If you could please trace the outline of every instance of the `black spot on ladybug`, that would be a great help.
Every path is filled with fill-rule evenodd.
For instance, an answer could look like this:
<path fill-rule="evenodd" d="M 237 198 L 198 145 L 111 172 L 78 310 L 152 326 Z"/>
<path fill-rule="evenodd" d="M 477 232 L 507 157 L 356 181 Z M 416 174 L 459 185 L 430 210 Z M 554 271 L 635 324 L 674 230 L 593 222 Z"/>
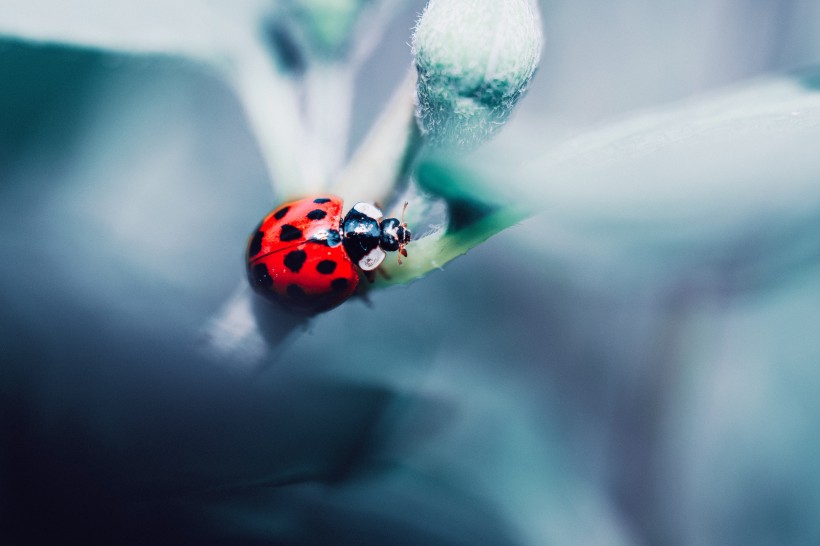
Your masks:
<path fill-rule="evenodd" d="M 331 282 L 331 286 L 332 290 L 337 291 L 342 291 L 346 289 L 348 285 L 347 279 L 339 277 L 335 279 Z"/>
<path fill-rule="evenodd" d="M 318 198 L 313 200 L 314 203 L 321 204 L 326 203 L 330 201 L 330 199 L 326 198 Z"/>
<path fill-rule="evenodd" d="M 280 240 L 285 242 L 290 241 L 296 240 L 302 237 L 302 231 L 299 229 L 289 224 L 284 224 L 281 229 Z"/>
<path fill-rule="evenodd" d="M 332 274 L 335 270 L 337 265 L 335 261 L 329 260 L 323 260 L 317 264 L 316 269 L 319 273 L 327 275 Z"/>
<path fill-rule="evenodd" d="M 260 252 L 262 247 L 262 240 L 265 234 L 261 231 L 257 231 L 254 236 L 249 245 L 248 252 L 248 256 L 249 258 L 254 256 Z"/>
<path fill-rule="evenodd" d="M 252 273 L 253 273 L 253 278 L 258 285 L 264 287 L 270 287 L 273 285 L 273 281 L 265 264 L 260 263 L 255 265 L 254 265 Z"/>
<path fill-rule="evenodd" d="M 273 215 L 275 219 L 280 220 L 286 215 L 290 208 L 289 206 L 286 206 L 274 213 L 274 215 Z"/>
<path fill-rule="evenodd" d="M 324 211 L 320 209 L 316 209 L 311 211 L 307 214 L 307 218 L 311 220 L 320 220 L 326 217 L 327 213 Z"/>
<path fill-rule="evenodd" d="M 306 252 L 301 250 L 295 250 L 290 252 L 285 256 L 284 261 L 284 265 L 288 268 L 295 273 L 299 272 L 303 265 L 307 257 Z"/>
<path fill-rule="evenodd" d="M 295 284 L 290 284 L 286 289 L 288 296 L 295 300 L 299 301 L 303 301 L 308 298 L 308 297 L 304 290 L 299 286 Z"/>

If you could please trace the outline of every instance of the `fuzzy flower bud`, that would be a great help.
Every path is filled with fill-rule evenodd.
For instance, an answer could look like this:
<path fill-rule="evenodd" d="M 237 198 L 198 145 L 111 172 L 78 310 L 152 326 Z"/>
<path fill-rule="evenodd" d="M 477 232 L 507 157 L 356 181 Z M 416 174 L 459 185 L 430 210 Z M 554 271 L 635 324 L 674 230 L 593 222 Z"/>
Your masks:
<path fill-rule="evenodd" d="M 526 89 L 539 62 L 542 40 L 538 10 L 534 0 L 430 0 L 415 29 L 412 45 L 418 75 L 417 92 L 417 119 L 422 132 L 429 140 L 438 145 L 469 149 L 489 139 L 507 120 L 513 108 Z"/>

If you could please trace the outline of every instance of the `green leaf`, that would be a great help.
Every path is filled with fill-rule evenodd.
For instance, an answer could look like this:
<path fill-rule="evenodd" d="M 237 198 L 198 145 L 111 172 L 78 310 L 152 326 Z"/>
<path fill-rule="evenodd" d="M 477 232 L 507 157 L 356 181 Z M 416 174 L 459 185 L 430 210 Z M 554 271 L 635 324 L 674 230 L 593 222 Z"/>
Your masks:
<path fill-rule="evenodd" d="M 442 268 L 445 264 L 468 251 L 492 236 L 526 218 L 530 212 L 527 208 L 491 189 L 481 175 L 451 159 L 440 158 L 421 160 L 415 171 L 415 179 L 427 202 L 438 199 L 443 200 L 447 208 L 447 226 L 442 226 L 432 234 L 411 243 L 407 248 L 409 256 L 400 266 L 397 261 L 387 259 L 382 266 L 387 276 L 376 280 L 375 287 L 391 284 L 403 284 L 422 277 L 432 271 Z M 410 229 L 415 229 L 411 216 Z"/>
<path fill-rule="evenodd" d="M 536 157 L 518 161 L 509 153 L 502 169 L 487 162 L 482 168 L 491 181 L 506 181 L 511 191 L 539 206 L 541 230 L 527 230 L 540 236 L 544 229 L 573 236 L 566 252 L 577 252 L 592 260 L 611 263 L 653 275 L 666 272 L 657 269 L 695 266 L 694 261 L 732 260 L 731 252 L 749 252 L 751 244 L 760 256 L 768 256 L 755 275 L 774 274 L 776 261 L 790 262 L 817 245 L 817 215 L 820 208 L 820 72 L 817 68 L 798 73 L 761 78 L 714 94 L 642 112 L 582 134 Z"/>
<path fill-rule="evenodd" d="M 514 151 L 488 147 L 482 161 L 473 155 L 469 171 L 445 160 L 421 164 L 417 171 L 420 187 L 447 200 L 452 224 L 439 234 L 411 243 L 403 266 L 388 262 L 389 283 L 402 283 L 424 275 L 535 211 L 538 229 L 521 230 L 520 235 L 534 251 L 571 252 L 573 261 L 602 262 L 643 275 L 663 275 L 684 267 L 696 267 L 733 259 L 731 252 L 748 253 L 752 244 L 761 258 L 744 271 L 744 282 L 766 282 L 820 251 L 817 220 L 820 202 L 820 70 L 812 69 L 796 74 L 763 78 L 710 95 L 646 111 L 598 127 L 541 153 L 538 157 L 517 157 Z M 544 234 L 572 238 L 559 248 L 543 244 Z M 496 194 L 503 192 L 506 203 Z"/>

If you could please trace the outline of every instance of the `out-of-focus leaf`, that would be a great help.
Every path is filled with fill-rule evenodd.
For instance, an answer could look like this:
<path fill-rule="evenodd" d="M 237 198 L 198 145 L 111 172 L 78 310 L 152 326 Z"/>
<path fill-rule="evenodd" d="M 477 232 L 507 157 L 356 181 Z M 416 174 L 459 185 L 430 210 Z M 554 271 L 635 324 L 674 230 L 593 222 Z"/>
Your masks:
<path fill-rule="evenodd" d="M 416 174 L 421 188 L 446 200 L 450 218 L 448 229 L 410 244 L 411 257 L 400 267 L 388 261 L 389 283 L 405 283 L 441 266 L 497 232 L 538 211 L 540 218 L 538 227 L 520 233 L 538 247 L 540 238 L 571 236 L 564 248 L 581 259 L 604 260 L 655 275 L 658 267 L 699 266 L 706 262 L 727 262 L 749 251 L 764 258 L 742 277 L 748 282 L 763 282 L 808 255 L 820 254 L 817 238 L 820 195 L 820 73 L 816 70 L 761 80 L 711 96 L 643 112 L 581 135 L 534 159 L 516 161 L 513 153 L 501 162 L 493 149 L 469 171 L 443 161 L 421 163 Z M 498 204 L 501 191 L 508 200 L 526 201 L 530 208 Z"/>
<path fill-rule="evenodd" d="M 820 193 L 820 73 L 816 69 L 793 75 L 766 78 L 710 96 L 644 112 L 583 134 L 536 158 L 517 163 L 511 156 L 502 170 L 491 164 L 484 164 L 485 176 L 536 203 L 541 213 L 541 230 L 529 231 L 535 237 L 572 235 L 564 248 L 582 258 L 617 264 L 637 263 L 679 265 L 683 260 L 732 260 L 731 251 L 766 256 L 766 267 L 774 273 L 783 263 L 798 259 L 807 249 L 816 248 Z M 656 260 L 665 255 L 671 260 Z"/>
<path fill-rule="evenodd" d="M 265 0 L 241 0 L 234 2 L 216 0 L 166 1 L 157 0 L 108 2 L 97 0 L 78 0 L 70 2 L 56 0 L 6 0 L 0 6 L 0 33 L 33 41 L 59 43 L 137 53 L 180 54 L 201 58 L 208 58 L 219 55 L 233 43 L 241 40 L 262 13 L 270 8 Z"/>
<path fill-rule="evenodd" d="M 301 160 L 305 141 L 300 120 L 297 89 L 277 65 L 267 43 L 263 24 L 276 14 L 270 3 L 260 0 L 223 1 L 217 0 L 183 1 L 113 2 L 85 0 L 70 3 L 45 0 L 10 0 L 0 4 L 0 35 L 36 42 L 106 50 L 118 53 L 179 56 L 212 67 L 234 88 L 244 107 L 275 186 L 282 196 L 318 188 L 323 181 L 310 178 Z"/>
<path fill-rule="evenodd" d="M 820 531 L 815 516 L 820 508 L 820 478 L 814 464 L 820 455 L 820 443 L 814 431 L 820 408 L 816 394 L 820 381 L 820 343 L 815 333 L 820 316 L 820 260 L 816 254 L 768 285 L 764 291 L 731 285 L 731 270 L 702 284 L 700 297 L 683 322 L 681 346 L 685 348 L 679 356 L 685 379 L 674 383 L 668 411 L 670 419 L 663 433 L 664 451 L 670 459 L 658 488 L 678 494 L 658 496 L 665 512 L 680 515 L 670 531 L 692 545 L 723 542 L 749 545 L 764 536 L 772 543 L 813 543 L 820 539 Z"/>

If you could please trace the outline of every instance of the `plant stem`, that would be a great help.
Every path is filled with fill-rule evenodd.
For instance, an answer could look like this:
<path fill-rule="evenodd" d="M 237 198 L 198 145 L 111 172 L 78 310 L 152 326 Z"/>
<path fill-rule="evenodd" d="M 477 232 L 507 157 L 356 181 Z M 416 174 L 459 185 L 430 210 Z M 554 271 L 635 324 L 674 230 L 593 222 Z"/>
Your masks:
<path fill-rule="evenodd" d="M 299 112 L 298 91 L 292 81 L 279 71 L 264 45 L 260 43 L 245 44 L 234 61 L 221 66 L 239 95 L 251 128 L 259 142 L 260 152 L 266 164 L 275 196 L 273 203 L 286 196 L 301 192 L 311 183 L 304 170 L 303 150 L 306 137 Z"/>
<path fill-rule="evenodd" d="M 414 70 L 409 70 L 407 75 L 396 90 L 382 113 L 333 186 L 333 191 L 347 202 L 353 203 L 364 200 L 386 204 L 403 184 L 423 146 L 424 141 L 416 125 L 414 100 L 416 78 Z"/>
<path fill-rule="evenodd" d="M 304 125 L 307 131 L 306 153 L 304 167 L 307 173 L 309 182 L 301 195 L 306 195 L 315 191 L 326 191 L 330 185 L 330 181 L 341 169 L 346 156 L 353 97 L 354 70 L 347 62 L 325 62 L 317 61 L 312 63 L 305 74 L 302 86 L 304 94 Z"/>

